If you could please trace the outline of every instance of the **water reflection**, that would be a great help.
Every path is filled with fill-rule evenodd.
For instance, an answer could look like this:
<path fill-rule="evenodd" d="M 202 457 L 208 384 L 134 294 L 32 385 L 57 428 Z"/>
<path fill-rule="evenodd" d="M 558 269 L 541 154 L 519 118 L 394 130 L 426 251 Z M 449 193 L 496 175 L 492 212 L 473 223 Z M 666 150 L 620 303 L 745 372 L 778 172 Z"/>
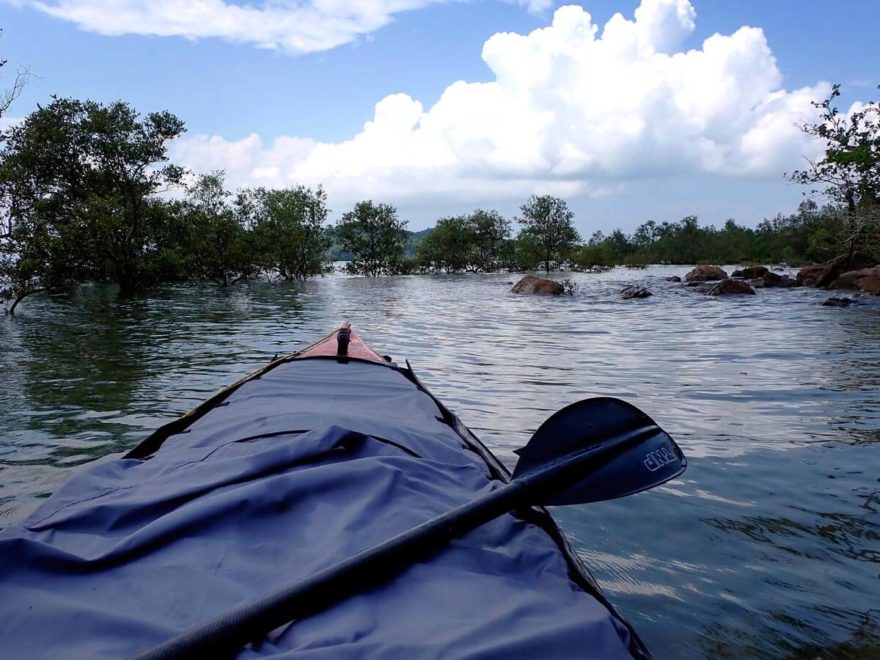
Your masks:
<path fill-rule="evenodd" d="M 253 284 L 224 291 L 208 286 L 164 288 L 121 302 L 107 288 L 83 288 L 73 296 L 28 300 L 17 319 L 0 318 L 0 526 L 24 515 L 81 464 L 125 450 L 154 427 L 193 407 L 212 392 L 281 353 L 309 343 L 347 317 L 381 353 L 410 359 L 426 384 L 507 462 L 548 414 L 577 399 L 597 395 L 620 396 L 638 404 L 674 435 L 692 460 L 685 478 L 652 493 L 587 507 L 560 509 L 557 515 L 612 600 L 635 625 L 658 657 L 863 657 L 877 654 L 878 552 L 880 533 L 876 447 L 880 432 L 880 311 L 874 306 L 828 309 L 818 304 L 826 296 L 814 290 L 765 290 L 748 299 L 710 299 L 662 279 L 684 269 L 656 266 L 643 271 L 617 270 L 598 275 L 567 274 L 580 284 L 575 296 L 550 299 L 510 295 L 510 274 L 363 279 L 337 275 L 304 283 Z M 629 283 L 646 284 L 655 294 L 647 300 L 621 301 L 617 290 Z"/>

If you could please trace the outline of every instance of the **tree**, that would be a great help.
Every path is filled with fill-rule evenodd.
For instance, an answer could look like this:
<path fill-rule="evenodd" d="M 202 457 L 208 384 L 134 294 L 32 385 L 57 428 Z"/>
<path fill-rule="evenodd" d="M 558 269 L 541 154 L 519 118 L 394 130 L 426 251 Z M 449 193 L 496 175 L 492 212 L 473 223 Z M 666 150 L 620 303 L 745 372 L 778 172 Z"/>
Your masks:
<path fill-rule="evenodd" d="M 313 191 L 303 185 L 289 188 L 276 190 L 261 188 L 245 191 L 239 196 L 238 207 L 253 229 L 259 253 L 260 264 L 264 270 L 276 273 L 285 280 L 297 279 L 301 280 L 328 272 L 327 251 L 330 246 L 330 238 L 325 225 L 328 212 L 326 205 L 326 192 L 320 187 Z"/>
<path fill-rule="evenodd" d="M 47 107 L 42 107 L 5 133 L 0 160 L 0 190 L 6 215 L 6 233 L 42 243 L 39 247 L 19 244 L 13 249 L 55 258 L 40 265 L 36 279 L 46 279 L 47 274 L 64 265 L 57 258 L 76 253 L 76 259 L 67 258 L 69 269 L 61 279 L 79 280 L 83 278 L 117 282 L 125 294 L 161 278 L 162 244 L 156 239 L 163 234 L 168 220 L 167 207 L 153 196 L 181 182 L 183 169 L 167 163 L 167 144 L 184 132 L 183 122 L 169 112 L 150 113 L 142 119 L 132 107 L 121 101 L 106 106 L 92 101 L 56 98 Z M 60 249 L 50 250 L 48 243 L 57 243 Z"/>
<path fill-rule="evenodd" d="M 344 214 L 336 225 L 336 234 L 344 250 L 349 251 L 354 257 L 347 267 L 350 272 L 369 276 L 390 275 L 400 273 L 404 267 L 403 261 L 404 249 L 407 237 L 406 222 L 398 219 L 396 209 L 392 206 L 385 204 L 375 204 L 371 201 L 363 201 L 356 204 L 353 210 Z"/>
<path fill-rule="evenodd" d="M 185 237 L 185 259 L 190 263 L 190 274 L 210 280 L 223 287 L 233 284 L 257 272 L 258 268 L 252 237 L 227 199 L 232 195 L 224 188 L 224 175 L 221 171 L 209 174 L 200 176 L 195 183 L 188 188 L 182 214 Z"/>
<path fill-rule="evenodd" d="M 539 249 L 545 272 L 549 273 L 551 263 L 563 261 L 581 239 L 572 222 L 574 215 L 568 208 L 564 200 L 548 195 L 533 195 L 521 207 L 522 217 L 517 220 L 524 226 L 522 233 L 529 237 Z"/>
<path fill-rule="evenodd" d="M 441 219 L 427 237 L 416 248 L 416 258 L 421 266 L 439 269 L 449 272 L 467 271 L 476 272 L 485 272 L 494 271 L 501 267 L 505 258 L 510 236 L 510 223 L 497 212 L 477 209 L 470 214 Z"/>
<path fill-rule="evenodd" d="M 3 283 L 2 298 L 12 300 L 11 313 L 25 296 L 44 290 L 58 288 L 82 278 L 86 260 L 82 248 L 84 238 L 77 230 L 76 217 L 79 193 L 73 192 L 82 176 L 77 165 L 77 140 L 69 127 L 70 107 L 58 104 L 48 109 L 42 109 L 2 134 L 3 146 L 0 152 L 0 206 L 3 216 L 3 227 L 0 231 L 0 273 Z"/>
<path fill-rule="evenodd" d="M 0 92 L 0 118 L 4 115 L 21 93 L 30 75 L 28 68 L 20 67 L 17 71 L 11 86 Z M 8 64 L 8 60 L 2 59 L 0 62 L 0 70 Z"/>
<path fill-rule="evenodd" d="M 840 85 L 834 85 L 830 94 L 824 101 L 812 103 L 821 113 L 817 123 L 801 126 L 805 133 L 825 141 L 825 154 L 820 160 L 808 161 L 808 169 L 793 172 L 790 177 L 793 181 L 806 185 L 819 185 L 829 198 L 843 205 L 845 214 L 845 234 L 843 238 L 850 259 L 863 242 L 875 242 L 878 231 L 877 215 L 880 204 L 880 103 L 871 102 L 842 115 L 834 104 L 840 93 Z"/>
<path fill-rule="evenodd" d="M 609 267 L 618 263 L 615 259 L 610 239 L 600 230 L 596 230 L 591 236 L 586 245 L 582 246 L 577 252 L 574 257 L 574 263 L 579 268 L 588 269 Z"/>
<path fill-rule="evenodd" d="M 451 272 L 460 272 L 470 267 L 475 245 L 475 235 L 465 215 L 439 219 L 433 230 L 416 248 L 416 259 L 421 266 Z"/>
<path fill-rule="evenodd" d="M 511 233 L 510 222 L 499 213 L 493 210 L 476 209 L 468 217 L 468 222 L 473 236 L 474 246 L 470 267 L 475 271 L 490 272 L 497 270 L 502 264 Z"/>

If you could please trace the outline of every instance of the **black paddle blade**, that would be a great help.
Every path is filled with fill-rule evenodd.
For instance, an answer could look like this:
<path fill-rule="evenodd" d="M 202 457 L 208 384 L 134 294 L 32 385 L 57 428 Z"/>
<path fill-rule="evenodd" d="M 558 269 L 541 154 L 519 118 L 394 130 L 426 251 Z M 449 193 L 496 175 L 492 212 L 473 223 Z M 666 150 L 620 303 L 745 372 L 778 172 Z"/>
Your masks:
<path fill-rule="evenodd" d="M 650 489 L 682 474 L 688 464 L 681 450 L 669 435 L 656 425 L 650 417 L 634 406 L 620 399 L 601 397 L 581 401 L 561 409 L 542 424 L 524 448 L 515 451 L 520 457 L 513 474 L 514 480 L 549 470 L 561 469 L 575 460 L 583 465 L 583 476 L 573 485 L 541 502 L 545 506 L 595 502 L 617 498 Z"/>

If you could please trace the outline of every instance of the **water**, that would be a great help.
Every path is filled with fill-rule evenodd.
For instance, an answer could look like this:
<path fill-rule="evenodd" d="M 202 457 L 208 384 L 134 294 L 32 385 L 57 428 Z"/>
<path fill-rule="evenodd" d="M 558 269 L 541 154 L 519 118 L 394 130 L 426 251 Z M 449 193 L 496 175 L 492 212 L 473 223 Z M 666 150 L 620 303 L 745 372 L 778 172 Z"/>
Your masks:
<path fill-rule="evenodd" d="M 618 396 L 638 404 L 674 436 L 691 460 L 685 477 L 658 490 L 617 501 L 555 510 L 555 514 L 603 588 L 659 658 L 739 657 L 880 658 L 880 305 L 838 309 L 818 305 L 829 294 L 809 289 L 762 290 L 754 297 L 708 298 L 662 278 L 687 269 L 653 266 L 647 270 L 568 275 L 580 285 L 573 297 L 549 298 L 510 295 L 511 275 L 418 276 L 369 280 L 336 275 L 302 284 L 254 284 L 222 292 L 210 286 L 170 287 L 130 301 L 117 301 L 106 288 L 84 288 L 74 295 L 26 300 L 17 319 L 0 318 L 0 527 L 23 518 L 80 466 L 120 454 L 153 430 L 278 353 L 304 346 L 348 318 L 377 350 L 411 362 L 428 387 L 451 408 L 506 462 L 545 418 L 568 402 L 594 395 Z M 656 295 L 646 300 L 622 301 L 616 291 L 627 283 L 645 283 Z"/>

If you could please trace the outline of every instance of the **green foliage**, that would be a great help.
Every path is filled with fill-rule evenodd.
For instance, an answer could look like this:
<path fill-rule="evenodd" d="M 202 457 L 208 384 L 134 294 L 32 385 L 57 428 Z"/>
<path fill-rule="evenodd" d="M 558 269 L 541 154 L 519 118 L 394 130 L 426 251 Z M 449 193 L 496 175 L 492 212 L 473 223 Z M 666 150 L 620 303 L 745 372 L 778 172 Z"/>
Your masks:
<path fill-rule="evenodd" d="M 880 231 L 880 146 L 880 103 L 870 102 L 848 114 L 841 114 L 834 104 L 840 93 L 840 85 L 834 85 L 830 94 L 825 100 L 813 104 L 820 112 L 818 123 L 803 125 L 803 132 L 825 141 L 825 155 L 817 161 L 810 161 L 807 169 L 793 172 L 790 177 L 793 181 L 806 185 L 819 186 L 812 192 L 824 192 L 833 202 L 845 206 L 846 220 L 839 238 L 851 255 L 857 250 L 876 250 Z"/>
<path fill-rule="evenodd" d="M 363 201 L 356 204 L 353 210 L 344 214 L 337 224 L 335 234 L 343 249 L 351 253 L 352 259 L 347 265 L 347 270 L 352 273 L 372 276 L 400 274 L 405 268 L 404 251 L 407 237 L 406 222 L 398 219 L 396 209 L 392 206 L 385 204 L 375 204 L 371 201 Z"/>
<path fill-rule="evenodd" d="M 485 272 L 492 272 L 498 270 L 505 261 L 511 234 L 511 226 L 509 221 L 496 211 L 490 210 L 477 209 L 468 216 L 468 220 L 474 239 L 473 249 L 471 259 L 470 270 Z"/>
<path fill-rule="evenodd" d="M 510 235 L 510 223 L 497 212 L 478 209 L 468 215 L 440 219 L 432 232 L 416 247 L 416 259 L 421 268 L 431 268 L 448 272 L 468 271 L 473 272 L 490 272 L 498 270 L 503 265 L 505 249 Z"/>
<path fill-rule="evenodd" d="M 652 263 L 693 264 L 701 262 L 731 264 L 787 262 L 793 264 L 828 260 L 837 254 L 837 244 L 834 237 L 838 236 L 845 222 L 845 211 L 829 206 L 819 210 L 813 202 L 804 202 L 796 214 L 764 220 L 754 229 L 741 226 L 729 218 L 721 229 L 710 226 L 700 227 L 696 216 L 688 216 L 676 223 L 647 221 L 636 229 L 632 236 L 627 236 L 618 230 L 607 236 L 600 232 L 595 232 L 586 245 L 579 250 L 573 260 L 577 268 L 588 269 L 618 265 L 640 266 Z"/>
<path fill-rule="evenodd" d="M 440 219 L 433 230 L 416 248 L 416 260 L 424 268 L 430 268 L 450 272 L 459 272 L 467 269 L 471 261 L 471 254 L 475 241 L 475 237 L 465 215 Z"/>
<path fill-rule="evenodd" d="M 524 226 L 521 235 L 525 238 L 531 239 L 530 245 L 538 248 L 545 272 L 549 272 L 552 263 L 559 264 L 568 258 L 580 240 L 580 236 L 572 224 L 574 214 L 568 208 L 564 200 L 548 195 L 532 195 L 521 207 L 522 217 L 517 220 Z"/>
<path fill-rule="evenodd" d="M 187 195 L 181 214 L 182 226 L 184 230 L 184 257 L 187 261 L 187 272 L 199 279 L 207 279 L 221 286 L 228 286 L 257 272 L 259 268 L 256 257 L 254 238 L 244 225 L 241 216 L 229 201 L 231 195 L 224 187 L 224 176 L 221 171 L 201 176 L 187 191 Z"/>
<path fill-rule="evenodd" d="M 278 190 L 245 190 L 234 199 L 225 188 L 222 172 L 202 176 L 186 189 L 185 200 L 170 202 L 161 194 L 183 183 L 185 170 L 168 162 L 167 146 L 185 130 L 182 122 L 168 111 L 140 115 L 124 101 L 107 104 L 71 99 L 55 99 L 3 134 L 0 155 L 0 298 L 12 302 L 11 310 L 28 294 L 89 281 L 117 282 L 123 295 L 157 283 L 188 279 L 211 280 L 224 287 L 264 270 L 288 279 L 301 279 L 327 271 L 325 255 L 329 242 L 324 225 L 327 215 L 325 192 L 301 187 Z"/>
<path fill-rule="evenodd" d="M 313 191 L 303 185 L 289 188 L 270 190 L 260 188 L 242 191 L 239 196 L 237 204 L 248 225 L 252 228 L 257 248 L 259 265 L 265 271 L 277 274 L 285 280 L 304 280 L 309 277 L 326 273 L 329 269 L 327 254 L 331 241 L 325 225 L 328 213 L 326 205 L 326 192 L 320 187 Z"/>
<path fill-rule="evenodd" d="M 167 144 L 183 132 L 183 122 L 168 112 L 151 113 L 142 119 L 127 103 L 117 102 L 106 106 L 89 100 L 55 99 L 6 132 L 0 159 L 0 197 L 7 227 L 3 237 L 4 269 L 23 269 L 10 275 L 19 296 L 23 286 L 31 290 L 57 286 L 66 281 L 101 280 L 117 282 L 123 292 L 132 291 L 156 280 L 160 275 L 162 246 L 156 241 L 168 219 L 167 206 L 152 196 L 181 181 L 182 169 L 167 163 Z"/>
<path fill-rule="evenodd" d="M 536 270 L 540 267 L 542 258 L 542 249 L 535 238 L 525 232 L 520 232 L 516 239 L 509 242 L 507 249 L 508 258 L 507 267 L 511 270 L 524 272 Z"/>

